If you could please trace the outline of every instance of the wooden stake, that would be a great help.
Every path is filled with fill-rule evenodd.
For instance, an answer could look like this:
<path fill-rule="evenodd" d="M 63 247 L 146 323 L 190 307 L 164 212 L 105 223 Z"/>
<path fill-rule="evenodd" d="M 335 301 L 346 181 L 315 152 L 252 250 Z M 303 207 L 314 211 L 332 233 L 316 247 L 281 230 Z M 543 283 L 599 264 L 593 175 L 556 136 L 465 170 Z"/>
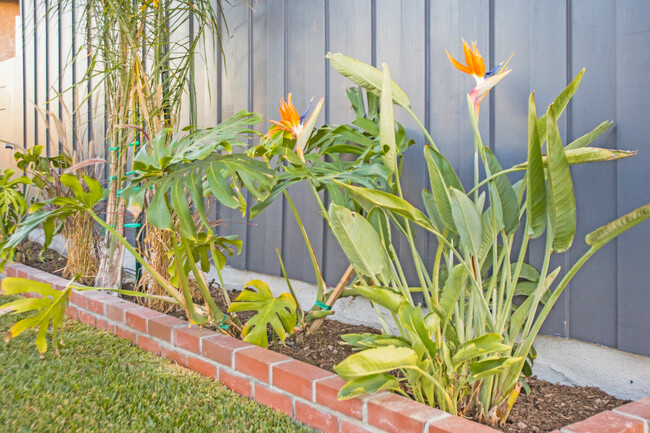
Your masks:
<path fill-rule="evenodd" d="M 351 264 L 344 273 L 336 287 L 332 292 L 326 302 L 326 305 L 333 306 L 340 296 L 345 289 L 347 285 L 355 274 L 353 266 Z M 306 334 L 310 335 L 318 330 L 322 324 L 325 319 L 325 316 L 314 321 L 308 330 Z"/>

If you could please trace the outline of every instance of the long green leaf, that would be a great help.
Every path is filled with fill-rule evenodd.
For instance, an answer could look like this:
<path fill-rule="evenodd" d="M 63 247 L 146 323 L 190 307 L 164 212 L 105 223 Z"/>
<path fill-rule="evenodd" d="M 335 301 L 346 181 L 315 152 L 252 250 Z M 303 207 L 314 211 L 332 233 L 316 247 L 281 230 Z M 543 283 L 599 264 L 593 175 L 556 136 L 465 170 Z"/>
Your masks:
<path fill-rule="evenodd" d="M 571 99 L 578 89 L 580 83 L 585 71 L 584 67 L 572 81 L 556 98 L 549 108 L 549 110 L 553 110 L 554 119 L 558 119 L 561 115 Z M 540 138 L 546 137 L 547 133 L 548 119 L 548 111 L 538 120 L 538 129 Z"/>
<path fill-rule="evenodd" d="M 391 280 L 390 260 L 379 235 L 368 221 L 357 213 L 332 203 L 329 210 L 329 216 L 332 230 L 348 259 L 358 274 L 373 278 L 379 276 L 383 283 L 389 284 Z"/>
<path fill-rule="evenodd" d="M 541 145 L 538 129 L 537 117 L 534 96 L 532 92 L 529 99 L 528 146 L 528 170 L 526 174 L 527 189 L 528 193 L 527 208 L 527 217 L 529 234 L 532 239 L 537 238 L 544 232 L 546 225 L 546 183 L 544 173 L 544 168 L 542 160 Z"/>
<path fill-rule="evenodd" d="M 498 195 L 502 210 L 502 215 L 505 231 L 508 236 L 512 234 L 519 228 L 519 207 L 517 197 L 513 188 L 507 176 L 498 176 L 492 180 L 491 184 L 495 186 Z M 496 157 L 489 148 L 484 147 L 483 151 L 491 174 L 500 172 L 503 170 Z"/>
<path fill-rule="evenodd" d="M 644 221 L 650 217 L 650 204 L 647 204 L 597 229 L 586 236 L 586 243 L 592 246 L 599 248 L 630 228 Z"/>
<path fill-rule="evenodd" d="M 429 146 L 425 146 L 424 154 L 428 169 L 432 192 L 441 219 L 447 229 L 456 234 L 457 231 L 451 209 L 451 199 L 449 193 L 449 186 L 453 187 L 463 192 L 463 188 L 456 174 L 446 158 L 436 150 Z"/>
<path fill-rule="evenodd" d="M 552 231 L 553 249 L 557 252 L 564 252 L 571 246 L 576 230 L 576 206 L 572 180 L 568 163 L 561 140 L 553 106 L 546 113 L 548 134 L 547 138 L 548 158 L 549 162 L 547 166 L 549 210 L 549 217 Z"/>
<path fill-rule="evenodd" d="M 390 83 L 391 81 L 389 68 L 387 64 L 383 64 L 383 79 L 382 90 L 380 101 L 380 135 L 379 133 L 380 144 L 388 149 L 382 157 L 384 164 L 393 173 L 397 173 L 397 152 L 395 136 L 395 127 L 393 109 L 393 102 Z"/>
<path fill-rule="evenodd" d="M 481 247 L 482 235 L 482 229 L 481 218 L 473 202 L 462 192 L 452 187 L 450 190 L 451 194 L 451 199 L 452 213 L 454 221 L 462 242 L 468 252 L 472 253 L 474 256 L 478 256 Z"/>
<path fill-rule="evenodd" d="M 380 96 L 383 85 L 383 76 L 382 72 L 370 65 L 339 53 L 333 53 L 329 52 L 326 56 L 335 70 L 375 95 Z M 405 108 L 410 108 L 410 101 L 407 95 L 394 80 L 391 80 L 391 92 L 393 100 L 395 103 Z"/>
<path fill-rule="evenodd" d="M 339 390 L 338 397 L 339 399 L 344 400 L 368 393 L 375 393 L 384 390 L 400 390 L 400 386 L 399 382 L 395 377 L 385 373 L 379 373 L 353 379 L 347 383 Z"/>
<path fill-rule="evenodd" d="M 613 121 L 604 121 L 593 130 L 590 132 L 580 137 L 569 144 L 565 148 L 565 150 L 575 149 L 582 148 L 588 146 L 603 133 L 609 129 L 613 125 Z"/>
<path fill-rule="evenodd" d="M 335 372 L 343 378 L 347 380 L 360 377 L 365 377 L 402 368 L 417 368 L 418 357 L 416 352 L 410 348 L 389 346 L 370 349 L 352 355 L 334 367 Z"/>

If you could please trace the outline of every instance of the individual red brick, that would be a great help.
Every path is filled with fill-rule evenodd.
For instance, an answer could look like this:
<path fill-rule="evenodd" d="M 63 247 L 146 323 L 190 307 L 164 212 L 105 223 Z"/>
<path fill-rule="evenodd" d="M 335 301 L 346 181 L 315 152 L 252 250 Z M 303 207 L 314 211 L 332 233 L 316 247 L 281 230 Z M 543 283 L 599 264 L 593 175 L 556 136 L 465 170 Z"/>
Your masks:
<path fill-rule="evenodd" d="M 269 350 L 255 346 L 235 352 L 235 369 L 241 372 L 252 376 L 267 383 L 270 381 L 270 365 L 279 362 L 292 360 L 291 358 Z"/>
<path fill-rule="evenodd" d="M 359 425 L 354 424 L 345 420 L 341 420 L 341 424 L 340 433 L 371 433 L 370 431 Z"/>
<path fill-rule="evenodd" d="M 68 304 L 66 308 L 66 314 L 71 318 L 76 320 L 77 318 L 78 320 L 78 310 L 75 306 Z"/>
<path fill-rule="evenodd" d="M 166 314 L 145 307 L 141 307 L 136 309 L 130 309 L 125 311 L 125 324 L 131 328 L 144 333 L 147 333 L 147 322 L 149 318 L 164 316 Z"/>
<path fill-rule="evenodd" d="M 316 382 L 316 402 L 337 411 L 354 418 L 361 420 L 363 416 L 362 412 L 363 406 L 363 400 L 360 398 L 355 398 L 344 400 L 339 400 L 337 396 L 339 391 L 346 382 L 337 376 L 336 376 Z"/>
<path fill-rule="evenodd" d="M 6 264 L 5 267 L 5 274 L 9 277 L 16 277 L 18 268 L 19 268 L 19 264 L 15 263 L 10 263 L 12 264 Z"/>
<path fill-rule="evenodd" d="M 175 346 L 197 354 L 201 354 L 201 340 L 208 337 L 220 335 L 215 332 L 198 326 L 193 326 L 189 328 L 173 328 L 173 341 Z"/>
<path fill-rule="evenodd" d="M 110 333 L 114 333 L 115 331 L 115 326 L 111 323 L 103 319 L 97 317 L 96 322 L 96 328 Z"/>
<path fill-rule="evenodd" d="M 83 308 L 86 308 L 86 301 L 85 297 L 83 293 L 75 290 L 72 290 L 71 294 L 70 303 Z"/>
<path fill-rule="evenodd" d="M 432 422 L 429 428 L 429 433 L 498 433 L 500 432 L 487 426 L 467 419 L 455 416 L 448 416 Z"/>
<path fill-rule="evenodd" d="M 137 345 L 144 350 L 159 355 L 160 353 L 160 346 L 158 342 L 144 335 L 137 335 Z"/>
<path fill-rule="evenodd" d="M 40 270 L 35 270 L 31 272 L 29 272 L 29 279 L 33 280 L 34 281 L 50 284 L 50 278 L 55 276 L 51 274 Z"/>
<path fill-rule="evenodd" d="M 32 269 L 24 265 L 17 268 L 15 276 L 21 278 L 28 278 L 29 276 L 29 270 Z"/>
<path fill-rule="evenodd" d="M 140 308 L 140 306 L 131 302 L 126 301 L 122 300 L 118 300 L 114 302 L 106 305 L 106 317 L 116 322 L 121 323 L 125 323 L 125 311 L 133 309 Z"/>
<path fill-rule="evenodd" d="M 201 359 L 197 357 L 188 356 L 188 368 L 208 377 L 215 378 L 217 377 L 217 370 L 216 366 Z"/>
<path fill-rule="evenodd" d="M 60 291 L 66 288 L 70 281 L 64 278 L 56 276 L 51 274 L 47 274 L 47 278 L 43 278 L 42 282 L 49 284 L 50 286 L 56 290 Z"/>
<path fill-rule="evenodd" d="M 226 387 L 239 394 L 245 396 L 249 398 L 252 396 L 252 385 L 250 381 L 244 377 L 234 375 L 222 369 L 219 372 L 219 381 L 223 383 Z"/>
<path fill-rule="evenodd" d="M 233 352 L 238 349 L 249 348 L 254 346 L 241 340 L 225 335 L 218 335 L 211 337 L 207 337 L 202 340 L 202 355 L 218 363 L 232 368 L 234 366 L 233 359 Z"/>
<path fill-rule="evenodd" d="M 133 331 L 126 327 L 118 325 L 116 325 L 115 328 L 115 335 L 120 338 L 127 339 L 131 341 L 131 343 L 135 344 L 136 342 L 136 335 Z"/>
<path fill-rule="evenodd" d="M 643 419 L 650 423 L 650 397 L 634 402 L 624 405 L 618 408 L 614 409 L 614 412 L 623 414 L 624 415 L 629 415 Z"/>
<path fill-rule="evenodd" d="M 174 361 L 178 364 L 184 367 L 187 367 L 187 355 L 176 350 L 169 348 L 165 346 L 161 346 L 161 356 L 170 359 Z"/>
<path fill-rule="evenodd" d="M 307 400 L 312 401 L 313 395 L 313 382 L 316 380 L 334 376 L 333 374 L 317 367 L 298 361 L 293 360 L 289 362 L 273 366 L 273 385 L 274 385 L 294 395 L 299 396 Z"/>
<path fill-rule="evenodd" d="M 117 300 L 117 297 L 106 294 L 94 294 L 89 297 L 90 293 L 86 297 L 86 303 L 87 309 L 99 315 L 104 316 L 105 314 L 105 306 L 110 303 Z"/>
<path fill-rule="evenodd" d="M 428 420 L 438 417 L 446 415 L 444 412 L 406 398 L 393 394 L 386 393 L 386 394 L 373 399 L 367 402 L 368 419 L 368 423 L 373 426 L 393 433 L 408 432 L 421 432 Z"/>
<path fill-rule="evenodd" d="M 172 343 L 172 330 L 175 326 L 186 325 L 189 323 L 187 322 L 171 316 L 163 315 L 165 316 L 155 317 L 148 320 L 148 332 L 150 336 L 163 340 L 169 343 Z"/>
<path fill-rule="evenodd" d="M 94 315 L 90 313 L 83 311 L 79 311 L 78 314 L 78 319 L 79 321 L 90 325 L 94 327 L 96 322 L 96 319 Z"/>
<path fill-rule="evenodd" d="M 300 421 L 310 426 L 318 428 L 318 429 L 328 433 L 338 433 L 339 429 L 339 425 L 338 418 L 333 415 L 322 412 L 316 407 L 313 407 L 299 401 L 296 401 L 295 406 L 295 418 Z"/>
<path fill-rule="evenodd" d="M 260 384 L 254 384 L 255 392 L 254 396 L 255 400 L 268 407 L 270 407 L 287 415 L 291 416 L 293 411 L 292 404 L 292 399 L 288 396 L 269 389 L 265 386 Z"/>
<path fill-rule="evenodd" d="M 610 411 L 604 411 L 585 420 L 565 427 L 565 429 L 575 433 L 591 433 L 595 432 L 602 433 L 644 433 L 644 421 L 627 417 L 623 415 L 617 414 Z"/>

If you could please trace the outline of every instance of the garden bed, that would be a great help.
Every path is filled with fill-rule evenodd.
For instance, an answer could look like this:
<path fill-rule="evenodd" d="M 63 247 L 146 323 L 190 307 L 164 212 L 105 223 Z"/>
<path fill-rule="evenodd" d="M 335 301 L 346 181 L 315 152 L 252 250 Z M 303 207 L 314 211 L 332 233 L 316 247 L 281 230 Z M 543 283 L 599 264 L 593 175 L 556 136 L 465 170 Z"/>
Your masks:
<path fill-rule="evenodd" d="M 601 412 L 615 408 L 627 402 L 610 396 L 596 388 L 556 385 L 543 381 L 532 379 L 529 382 L 533 391 L 528 397 L 522 392 L 513 409 L 508 423 L 501 429 L 506 432 L 548 432 L 578 422 L 577 427 L 596 418 L 602 421 L 606 418 L 611 421 L 636 426 L 635 423 L 617 412 Z M 331 367 L 350 354 L 350 348 L 339 344 L 341 334 L 352 332 L 368 332 L 368 328 L 360 329 L 354 326 L 342 324 L 328 319 L 326 323 L 316 335 L 305 338 L 301 343 L 294 341 L 285 346 L 274 344 L 271 349 L 305 362 L 331 371 Z M 399 415 L 408 416 L 408 411 L 387 408 L 384 415 L 372 417 L 373 401 L 384 398 L 397 399 L 395 404 L 418 408 L 416 418 L 429 414 L 438 416 L 442 423 L 447 418 L 451 418 L 462 425 L 466 421 L 456 417 L 443 416 L 440 411 L 430 412 L 432 409 L 420 404 L 408 401 L 398 396 L 383 397 L 378 395 L 365 398 L 333 403 L 329 407 L 359 406 L 363 408 L 361 416 L 355 419 L 383 428 L 387 431 L 405 431 L 403 430 L 391 430 L 391 419 Z M 142 347 L 140 340 L 145 341 L 148 337 L 129 334 L 116 324 L 106 323 L 105 319 L 92 319 L 88 316 L 90 305 L 83 304 L 85 308 L 79 309 L 77 313 L 80 320 L 93 322 L 99 327 L 114 325 L 116 334 L 125 336 Z M 331 425 L 334 421 L 327 417 L 316 417 L 314 422 L 305 421 L 308 417 L 302 412 L 302 420 L 310 424 L 328 431 L 339 431 Z M 334 383 L 336 378 L 319 368 L 315 370 L 307 369 L 306 374 L 316 375 L 317 379 L 327 378 Z M 251 387 L 258 387 L 254 381 L 249 388 L 235 381 L 230 383 L 231 387 L 247 395 L 247 389 L 251 389 L 249 397 L 253 395 Z M 280 364 L 290 359 L 279 354 L 271 356 L 265 362 L 272 362 L 279 359 Z M 159 352 L 174 359 L 174 352 L 166 352 L 161 344 Z M 316 398 L 316 385 L 314 382 L 311 403 L 320 403 Z M 291 413 L 298 418 L 298 412 L 294 396 Z M 644 403 L 632 403 L 633 407 L 640 404 L 645 408 L 650 409 L 650 403 L 647 398 Z M 343 419 L 335 423 L 341 426 L 341 432 L 349 420 Z M 57 263 L 55 255 L 48 252 L 49 262 Z M 476 424 L 472 424 L 479 430 L 492 431 Z M 431 432 L 448 431 L 461 431 L 459 430 L 434 430 L 432 427 Z M 189 365 L 189 359 L 185 353 L 185 365 Z M 156 313 L 143 307 L 142 311 L 150 311 L 149 315 Z M 237 340 L 233 340 L 242 346 L 249 346 Z M 430 424 L 434 425 L 428 419 L 421 425 Z M 100 297 L 118 299 L 99 294 Z M 335 401 L 333 392 L 329 399 Z M 176 359 L 183 365 L 183 358 Z M 23 256 L 25 261 L 30 262 L 28 257 Z M 597 431 L 595 430 L 576 430 L 570 431 Z M 422 431 L 415 427 L 412 431 Z M 27 252 L 35 248 L 26 248 Z M 250 348 L 257 351 L 264 349 Z M 226 370 L 226 378 L 230 372 Z M 325 415 L 333 415 L 327 411 Z M 39 278 L 45 278 L 42 273 Z M 277 390 L 270 388 L 269 392 Z M 417 420 L 413 425 L 419 425 Z M 94 297 L 88 293 L 87 297 Z M 324 357 L 318 355 L 325 353 Z M 587 421 L 579 422 L 587 418 Z M 228 383 L 228 378 L 224 383 Z"/>

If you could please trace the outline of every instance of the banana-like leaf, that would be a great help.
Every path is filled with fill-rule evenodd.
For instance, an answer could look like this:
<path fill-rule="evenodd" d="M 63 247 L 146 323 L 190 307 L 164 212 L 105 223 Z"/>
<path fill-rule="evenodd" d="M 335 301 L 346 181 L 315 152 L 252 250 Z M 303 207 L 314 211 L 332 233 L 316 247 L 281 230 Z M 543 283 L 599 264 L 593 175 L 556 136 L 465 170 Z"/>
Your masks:
<path fill-rule="evenodd" d="M 478 256 L 481 247 L 482 237 L 482 230 L 481 217 L 474 204 L 464 193 L 452 187 L 450 190 L 451 194 L 451 199 L 452 213 L 455 225 L 460 237 L 461 241 L 465 247 L 466 251 L 471 252 L 474 256 Z"/>
<path fill-rule="evenodd" d="M 553 243 L 553 250 L 557 252 L 564 252 L 571 246 L 576 230 L 576 207 L 574 191 L 568 162 L 562 145 L 554 109 L 552 105 L 546 113 L 547 127 L 547 143 L 549 163 L 546 168 L 548 183 L 548 209 L 551 226 Z"/>
<path fill-rule="evenodd" d="M 356 200 L 368 211 L 377 206 L 382 208 L 389 212 L 405 218 L 413 222 L 434 233 L 440 234 L 425 214 L 403 199 L 387 192 L 358 187 L 346 184 L 336 181 L 337 184 L 347 189 Z"/>
<path fill-rule="evenodd" d="M 474 381 L 482 379 L 502 372 L 522 361 L 524 357 L 508 357 L 503 356 L 496 358 L 490 358 L 470 363 L 469 368 L 471 375 L 471 380 Z"/>
<path fill-rule="evenodd" d="M 373 278 L 378 276 L 383 283 L 389 284 L 392 279 L 390 261 L 388 254 L 379 235 L 368 221 L 359 214 L 348 209 L 332 203 L 329 210 L 329 216 L 332 230 L 348 259 L 353 266 L 357 274 Z"/>
<path fill-rule="evenodd" d="M 578 89 L 580 83 L 585 71 L 584 67 L 572 81 L 556 98 L 549 108 L 553 110 L 554 119 L 558 119 L 561 115 L 571 99 Z M 538 121 L 538 128 L 540 140 L 547 136 L 548 116 L 548 111 Z"/>
<path fill-rule="evenodd" d="M 416 352 L 410 348 L 389 346 L 370 349 L 354 354 L 350 356 L 334 367 L 335 372 L 344 379 L 347 380 L 383 373 L 397 369 L 418 368 L 418 357 Z"/>
<path fill-rule="evenodd" d="M 65 309 L 70 297 L 72 288 L 70 283 L 61 291 L 55 290 L 48 284 L 21 278 L 10 277 L 4 279 L 1 283 L 0 287 L 4 295 L 30 293 L 39 293 L 43 298 L 29 298 L 19 299 L 1 306 L 0 309 L 9 308 L 16 312 L 36 311 L 36 314 L 20 320 L 11 327 L 6 336 L 6 342 L 30 328 L 38 329 L 35 344 L 40 353 L 47 352 L 47 331 L 51 324 L 53 341 L 57 341 L 57 334 L 62 331 Z"/>
<path fill-rule="evenodd" d="M 638 151 L 634 151 L 589 147 L 568 149 L 568 147 L 564 147 L 566 159 L 569 165 L 610 161 L 630 157 L 636 155 Z M 528 162 L 524 162 L 513 167 L 524 169 L 528 168 Z M 542 158 L 543 167 L 547 167 L 548 155 L 543 155 Z"/>
<path fill-rule="evenodd" d="M 588 146 L 603 133 L 609 129 L 613 125 L 613 121 L 604 121 L 593 130 L 590 132 L 580 137 L 569 144 L 565 148 L 565 150 L 569 150 L 573 149 L 582 148 Z"/>
<path fill-rule="evenodd" d="M 496 189 L 502 209 L 501 215 L 502 215 L 505 231 L 508 236 L 512 234 L 519 228 L 519 207 L 517 197 L 513 188 L 506 175 L 500 176 L 493 179 L 490 186 L 492 190 Z M 491 174 L 501 172 L 502 168 L 496 157 L 488 147 L 484 147 L 484 155 Z M 494 196 L 493 192 L 490 197 Z"/>
<path fill-rule="evenodd" d="M 388 149 L 382 157 L 385 166 L 393 173 L 397 173 L 397 152 L 395 136 L 395 128 L 393 108 L 393 102 L 390 83 L 391 83 L 389 68 L 387 64 L 383 64 L 383 77 L 382 90 L 380 101 L 381 112 L 380 117 L 380 134 L 379 136 L 381 145 Z"/>
<path fill-rule="evenodd" d="M 372 302 L 382 306 L 392 312 L 397 313 L 402 305 L 406 302 L 404 299 L 402 294 L 397 292 L 390 288 L 386 287 L 373 286 L 373 287 L 356 286 L 353 288 L 344 290 L 341 296 L 343 297 L 356 296 L 361 296 Z"/>
<path fill-rule="evenodd" d="M 441 294 L 439 302 L 440 317 L 442 326 L 444 327 L 451 317 L 461 291 L 464 290 L 465 282 L 467 276 L 465 268 L 462 264 L 455 264 L 448 276 Z"/>
<path fill-rule="evenodd" d="M 528 159 L 527 163 L 529 165 L 526 177 L 528 195 L 527 206 L 527 218 L 529 229 L 529 234 L 532 239 L 539 237 L 545 231 L 547 213 L 546 209 L 547 205 L 546 181 L 545 180 L 541 149 L 541 142 L 539 134 L 537 117 L 534 96 L 532 92 L 529 99 L 528 145 Z"/>
<path fill-rule="evenodd" d="M 400 386 L 399 382 L 395 377 L 385 373 L 380 373 L 372 375 L 366 376 L 353 379 L 347 383 L 339 390 L 338 397 L 339 399 L 344 400 L 368 393 L 375 393 L 384 390 L 400 390 Z"/>
<path fill-rule="evenodd" d="M 457 233 L 451 207 L 451 199 L 449 193 L 449 187 L 453 187 L 458 190 L 464 191 L 461 183 L 448 160 L 439 152 L 430 146 L 425 146 L 424 154 L 428 169 L 432 192 L 441 219 L 447 229 L 454 233 Z"/>
<path fill-rule="evenodd" d="M 586 236 L 586 242 L 593 247 L 599 248 L 630 228 L 644 221 L 650 217 L 650 204 L 647 204 L 597 229 Z"/>
<path fill-rule="evenodd" d="M 489 333 L 469 341 L 461 345 L 454 355 L 452 359 L 454 366 L 456 367 L 469 360 L 488 354 L 496 354 L 504 352 L 511 349 L 511 346 L 502 343 L 503 338 L 500 334 L 494 333 Z"/>
<path fill-rule="evenodd" d="M 339 53 L 333 53 L 329 52 L 326 56 L 335 70 L 375 95 L 380 96 L 383 88 L 383 73 L 376 68 L 370 65 Z M 397 104 L 405 108 L 410 108 L 410 101 L 407 95 L 394 80 L 391 80 L 391 92 L 393 101 Z"/>
<path fill-rule="evenodd" d="M 422 194 L 423 203 L 428 216 L 431 222 L 441 234 L 444 230 L 444 226 L 433 194 L 425 189 L 423 189 Z"/>
<path fill-rule="evenodd" d="M 242 332 L 245 341 L 266 348 L 268 348 L 267 327 L 270 323 L 273 330 L 283 343 L 288 335 L 293 331 L 297 322 L 296 312 L 297 304 L 293 297 L 288 293 L 283 293 L 275 299 L 267 283 L 257 280 L 252 280 L 245 284 L 245 288 L 229 307 L 229 312 L 252 311 L 257 312 L 245 325 Z M 250 286 L 257 291 L 250 290 Z"/>
<path fill-rule="evenodd" d="M 384 334 L 380 334 L 364 333 L 362 334 L 345 334 L 340 337 L 348 344 L 359 349 L 365 349 L 388 346 L 403 347 L 410 347 L 411 345 L 405 338 Z"/>

